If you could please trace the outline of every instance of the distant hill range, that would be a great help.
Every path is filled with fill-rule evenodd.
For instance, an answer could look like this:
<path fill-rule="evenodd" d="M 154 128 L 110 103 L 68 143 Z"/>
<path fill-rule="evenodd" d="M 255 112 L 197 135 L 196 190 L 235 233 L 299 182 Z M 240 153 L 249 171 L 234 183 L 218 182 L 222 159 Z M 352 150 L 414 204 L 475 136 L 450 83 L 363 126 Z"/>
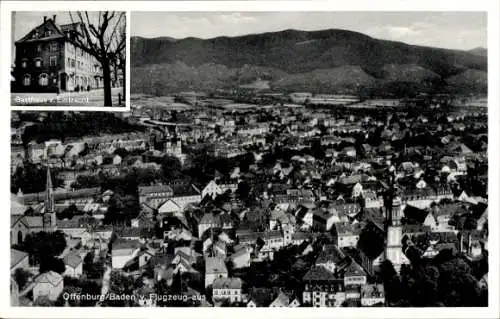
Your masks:
<path fill-rule="evenodd" d="M 304 91 L 334 93 L 411 95 L 420 92 L 441 92 L 485 93 L 487 89 L 487 51 L 483 47 L 467 51 L 453 50 L 411 45 L 399 42 L 376 39 L 357 32 L 334 29 L 317 31 L 305 31 L 289 30 L 234 37 L 219 37 L 211 39 L 188 38 L 180 39 L 165 37 L 149 39 L 138 37 L 131 37 L 131 92 L 136 93 L 160 94 L 190 90 L 211 90 L 219 88 L 253 88 L 252 82 L 267 81 L 265 87 L 286 91 Z"/>
<path fill-rule="evenodd" d="M 472 49 L 467 52 L 474 54 L 475 55 L 486 57 L 487 57 L 487 49 L 482 47 L 479 47 Z"/>

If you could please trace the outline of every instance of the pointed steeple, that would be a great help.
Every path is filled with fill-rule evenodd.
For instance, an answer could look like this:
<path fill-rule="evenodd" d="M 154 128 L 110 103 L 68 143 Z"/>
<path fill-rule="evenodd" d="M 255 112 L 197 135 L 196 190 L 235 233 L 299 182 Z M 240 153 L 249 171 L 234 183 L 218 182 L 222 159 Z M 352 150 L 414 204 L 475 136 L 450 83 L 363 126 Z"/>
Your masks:
<path fill-rule="evenodd" d="M 45 209 L 45 213 L 50 213 L 54 212 L 54 202 L 53 187 L 51 175 L 50 171 L 50 167 L 47 167 L 47 173 L 46 188 Z"/>

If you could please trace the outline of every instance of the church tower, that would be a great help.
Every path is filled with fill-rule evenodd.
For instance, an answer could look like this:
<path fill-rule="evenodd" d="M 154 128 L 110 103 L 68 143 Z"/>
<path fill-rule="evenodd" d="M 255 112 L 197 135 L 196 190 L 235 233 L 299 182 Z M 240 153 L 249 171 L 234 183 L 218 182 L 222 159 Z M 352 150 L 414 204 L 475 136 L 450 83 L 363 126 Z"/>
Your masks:
<path fill-rule="evenodd" d="M 385 259 L 391 261 L 397 273 L 399 273 L 402 264 L 406 264 L 408 260 L 404 254 L 402 248 L 402 227 L 401 222 L 403 207 L 401 200 L 395 193 L 394 181 L 395 175 L 395 170 L 390 180 L 389 188 L 384 197 L 385 219 L 386 236 Z"/>
<path fill-rule="evenodd" d="M 54 193 L 51 175 L 50 171 L 50 167 L 47 167 L 47 175 L 46 186 L 45 203 L 44 201 L 45 206 L 44 213 L 42 217 L 43 221 L 43 226 L 44 230 L 53 230 L 56 225 L 56 217 L 54 199 Z"/>
<path fill-rule="evenodd" d="M 177 133 L 176 132 L 173 136 L 169 135 L 166 136 L 165 141 L 165 153 L 168 155 L 177 157 L 181 157 L 182 155 L 182 142 Z"/>

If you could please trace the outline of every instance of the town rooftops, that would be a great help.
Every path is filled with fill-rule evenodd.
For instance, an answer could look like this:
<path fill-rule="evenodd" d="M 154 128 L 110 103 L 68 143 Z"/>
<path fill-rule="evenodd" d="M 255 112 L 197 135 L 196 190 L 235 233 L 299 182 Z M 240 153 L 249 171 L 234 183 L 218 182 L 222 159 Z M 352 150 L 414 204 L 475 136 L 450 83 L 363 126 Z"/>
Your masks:
<path fill-rule="evenodd" d="M 213 285 L 213 289 L 241 289 L 242 287 L 242 280 L 239 278 L 218 278 L 214 280 Z"/>

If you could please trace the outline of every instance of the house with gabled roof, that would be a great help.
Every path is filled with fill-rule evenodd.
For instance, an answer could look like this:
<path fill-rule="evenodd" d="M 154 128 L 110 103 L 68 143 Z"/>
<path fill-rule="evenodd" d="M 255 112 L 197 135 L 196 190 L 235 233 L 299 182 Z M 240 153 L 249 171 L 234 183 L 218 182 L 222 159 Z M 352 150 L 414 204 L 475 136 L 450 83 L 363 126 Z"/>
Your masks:
<path fill-rule="evenodd" d="M 343 275 L 344 279 L 344 284 L 346 287 L 349 286 L 362 286 L 366 284 L 367 280 L 367 274 L 361 266 L 356 262 L 352 260 L 351 261 L 351 262 L 340 270 Z"/>
<path fill-rule="evenodd" d="M 29 266 L 29 254 L 26 252 L 11 248 L 10 251 L 10 261 L 11 259 L 10 270 L 11 274 L 13 274 L 16 270 L 17 269 L 27 269 Z"/>
<path fill-rule="evenodd" d="M 64 276 L 68 276 L 75 277 L 77 278 L 81 276 L 83 272 L 83 260 L 80 256 L 80 255 L 73 252 L 69 252 L 63 259 L 65 265 L 65 269 Z"/>
<path fill-rule="evenodd" d="M 169 185 L 161 184 L 160 185 L 142 186 L 138 186 L 139 201 L 141 204 L 144 203 L 154 208 L 158 208 L 158 206 L 173 196 L 173 190 Z"/>
<path fill-rule="evenodd" d="M 33 28 L 20 39 L 15 42 L 16 52 L 14 74 L 16 86 L 12 89 L 19 92 L 42 92 L 73 91 L 77 88 L 86 90 L 92 88 L 102 87 L 102 69 L 95 57 L 77 47 L 75 39 L 82 36 L 82 22 L 63 24 L 56 23 L 56 14 L 51 17 L 44 16 L 42 23 Z M 89 69 L 81 67 L 88 64 Z M 79 72 L 75 73 L 77 67 Z"/>
<path fill-rule="evenodd" d="M 345 300 L 344 286 L 344 279 L 335 275 L 335 274 L 324 267 L 320 266 L 313 266 L 306 274 L 303 278 L 304 288 L 302 299 L 304 304 L 314 307 L 340 306 Z"/>
<path fill-rule="evenodd" d="M 158 206 L 158 213 L 164 215 L 174 215 L 178 214 L 182 212 L 182 208 L 173 198 L 167 200 L 163 203 Z"/>
<path fill-rule="evenodd" d="M 343 263 L 343 262 L 346 257 L 344 253 L 337 246 L 329 245 L 324 247 L 324 248 L 319 254 L 315 262 L 315 266 L 321 266 L 333 273 L 337 271 L 339 265 Z"/>
<path fill-rule="evenodd" d="M 64 287 L 64 281 L 62 276 L 56 272 L 52 271 L 48 271 L 39 275 L 34 279 L 33 294 L 33 299 L 34 301 L 41 297 L 45 297 L 52 301 L 56 300 L 62 292 Z"/>

